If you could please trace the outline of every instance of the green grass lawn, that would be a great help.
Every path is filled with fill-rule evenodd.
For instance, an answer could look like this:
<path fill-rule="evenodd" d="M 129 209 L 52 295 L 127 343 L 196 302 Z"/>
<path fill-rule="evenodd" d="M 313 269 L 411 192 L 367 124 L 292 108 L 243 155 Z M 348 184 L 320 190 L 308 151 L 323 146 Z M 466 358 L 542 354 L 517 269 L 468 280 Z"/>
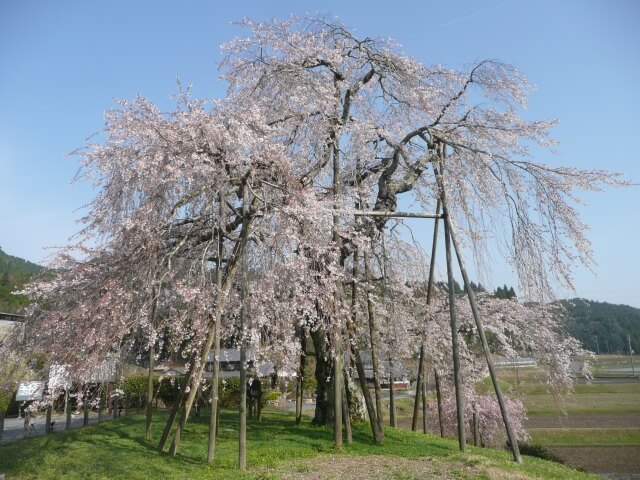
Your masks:
<path fill-rule="evenodd" d="M 640 445 L 640 429 L 636 428 L 535 428 L 528 431 L 531 436 L 534 443 L 552 446 L 595 446 L 618 445 Z"/>
<path fill-rule="evenodd" d="M 620 383 L 618 384 L 584 384 L 576 385 L 573 394 L 565 396 L 559 401 L 546 391 L 542 385 L 523 385 L 519 386 L 527 410 L 530 415 L 556 414 L 561 408 L 569 414 L 604 413 L 608 414 L 623 413 L 640 413 L 640 383 Z"/>
<path fill-rule="evenodd" d="M 512 462 L 509 452 L 469 447 L 467 454 L 458 453 L 457 442 L 428 435 L 388 428 L 383 447 L 372 444 L 368 423 L 354 425 L 354 444 L 345 446 L 341 452 L 335 452 L 332 445 L 332 430 L 327 427 L 311 427 L 308 419 L 296 427 L 292 414 L 274 409 L 266 409 L 262 422 L 250 422 L 248 433 L 248 471 L 243 473 L 236 470 L 237 452 L 237 413 L 222 412 L 216 460 L 214 465 L 206 465 L 208 417 L 196 417 L 187 427 L 179 454 L 174 458 L 156 453 L 155 445 L 144 442 L 144 417 L 138 415 L 45 437 L 36 437 L 0 447 L 0 473 L 5 473 L 8 479 L 78 479 L 83 478 L 136 480 L 152 478 L 171 479 L 276 479 L 279 472 L 300 472 L 305 478 L 308 459 L 346 462 L 356 456 L 363 456 L 363 462 L 372 455 L 415 460 L 415 464 L 428 461 L 434 475 L 452 478 L 530 478 L 587 479 L 596 477 L 531 457 L 525 457 L 524 466 Z M 158 435 L 166 415 L 158 414 L 153 431 Z M 389 478 L 419 479 L 409 471 L 399 477 L 395 474 Z"/>

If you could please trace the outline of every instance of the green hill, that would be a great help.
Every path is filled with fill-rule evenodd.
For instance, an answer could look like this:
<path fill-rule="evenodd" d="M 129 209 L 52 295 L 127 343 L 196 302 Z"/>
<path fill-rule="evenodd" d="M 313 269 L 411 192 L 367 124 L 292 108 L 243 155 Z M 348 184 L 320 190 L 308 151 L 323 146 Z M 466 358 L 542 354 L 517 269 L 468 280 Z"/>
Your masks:
<path fill-rule="evenodd" d="M 353 443 L 338 451 L 333 448 L 333 432 L 330 426 L 312 427 L 310 417 L 297 426 L 294 413 L 266 407 L 261 421 L 249 420 L 247 432 L 247 472 L 237 470 L 238 430 L 238 413 L 224 409 L 220 414 L 220 427 L 216 443 L 216 459 L 214 464 L 206 464 L 209 414 L 192 417 L 183 435 L 181 447 L 176 457 L 158 454 L 154 443 L 144 441 L 145 430 L 144 417 L 139 414 L 50 435 L 33 437 L 0 447 L 0 469 L 10 479 L 124 479 L 128 480 L 156 478 L 177 479 L 273 480 L 350 479 L 380 478 L 402 480 L 430 478 L 465 479 L 519 479 L 596 480 L 601 477 L 571 469 L 561 464 L 525 456 L 522 465 L 515 464 L 508 451 L 467 446 L 467 453 L 459 453 L 457 441 L 414 432 L 386 427 L 384 445 L 373 445 L 368 423 L 359 421 L 353 425 Z M 166 412 L 157 412 L 154 418 L 153 431 L 157 439 L 167 417 Z"/>
<path fill-rule="evenodd" d="M 576 298 L 569 300 L 561 300 L 562 305 L 569 311 L 569 317 L 566 321 L 566 327 L 569 333 L 582 342 L 584 347 L 597 353 L 614 353 L 627 354 L 629 350 L 629 339 L 634 352 L 640 351 L 640 309 L 625 305 L 616 305 L 604 302 Z"/>
<path fill-rule="evenodd" d="M 13 295 L 12 292 L 20 289 L 34 276 L 42 272 L 43 267 L 23 259 L 6 254 L 0 246 L 0 312 L 11 313 L 17 313 L 26 305 L 27 301 L 25 297 L 21 296 Z"/>

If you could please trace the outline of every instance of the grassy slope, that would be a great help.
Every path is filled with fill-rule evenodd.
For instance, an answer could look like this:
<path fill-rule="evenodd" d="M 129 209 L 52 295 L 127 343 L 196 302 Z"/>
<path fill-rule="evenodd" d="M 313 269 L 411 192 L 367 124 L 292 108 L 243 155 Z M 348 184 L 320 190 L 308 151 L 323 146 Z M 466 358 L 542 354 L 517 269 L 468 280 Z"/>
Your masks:
<path fill-rule="evenodd" d="M 250 423 L 248 462 L 250 469 L 247 473 L 240 473 L 235 468 L 237 453 L 237 429 L 236 414 L 223 411 L 215 466 L 206 465 L 208 417 L 194 418 L 187 428 L 180 454 L 175 458 L 157 455 L 155 447 L 144 442 L 144 418 L 138 415 L 69 432 L 33 438 L 0 447 L 0 471 L 12 479 L 27 479 L 124 478 L 128 480 L 154 478 L 177 479 L 245 479 L 279 479 L 278 472 L 304 472 L 306 459 L 316 457 L 336 463 L 333 447 L 331 429 L 310 427 L 307 418 L 303 425 L 295 426 L 291 414 L 268 408 L 261 423 Z M 354 427 L 354 444 L 346 447 L 336 457 L 346 461 L 356 456 L 383 455 L 413 459 L 429 457 L 429 466 L 435 474 L 449 478 L 537 478 L 580 479 L 599 478 L 560 465 L 525 456 L 525 465 L 514 464 L 507 452 L 469 447 L 468 454 L 459 454 L 456 441 L 394 429 L 387 429 L 384 446 L 372 445 L 367 424 L 359 424 Z M 154 427 L 157 436 L 164 418 L 161 414 Z M 404 479 L 419 478 L 408 471 Z"/>

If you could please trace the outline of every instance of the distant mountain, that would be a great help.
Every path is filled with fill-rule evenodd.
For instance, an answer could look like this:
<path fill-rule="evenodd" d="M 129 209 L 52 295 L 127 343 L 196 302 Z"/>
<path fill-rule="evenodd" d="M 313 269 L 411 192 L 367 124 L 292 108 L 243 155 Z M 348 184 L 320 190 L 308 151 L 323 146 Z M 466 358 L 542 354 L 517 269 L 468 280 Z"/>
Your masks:
<path fill-rule="evenodd" d="M 616 305 L 604 302 L 576 298 L 569 300 L 561 300 L 562 305 L 569 311 L 569 317 L 566 321 L 566 327 L 569 333 L 582 342 L 586 349 L 599 353 L 629 353 L 629 338 L 631 343 L 631 348 L 637 354 L 640 350 L 640 309 L 625 305 Z"/>
<path fill-rule="evenodd" d="M 27 302 L 26 297 L 13 295 L 12 292 L 21 289 L 33 276 L 42 272 L 43 267 L 23 259 L 6 254 L 0 247 L 0 312 L 9 313 L 16 313 L 26 306 Z"/>

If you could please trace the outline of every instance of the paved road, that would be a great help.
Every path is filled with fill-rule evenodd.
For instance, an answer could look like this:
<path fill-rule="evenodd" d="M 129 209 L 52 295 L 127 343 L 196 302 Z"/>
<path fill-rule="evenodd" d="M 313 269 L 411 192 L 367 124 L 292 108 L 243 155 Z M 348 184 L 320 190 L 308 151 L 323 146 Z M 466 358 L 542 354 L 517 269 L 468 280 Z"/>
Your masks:
<path fill-rule="evenodd" d="M 2 444 L 6 444 L 26 437 L 24 429 L 24 418 L 5 418 Z M 32 427 L 29 436 L 45 435 L 46 415 L 42 414 L 31 418 Z M 52 421 L 54 422 L 53 433 L 64 431 L 66 426 L 66 417 L 62 414 L 52 414 Z M 73 429 L 83 427 L 83 414 L 80 413 L 76 415 L 72 415 L 71 428 Z M 98 416 L 97 412 L 91 411 L 89 415 L 89 423 L 98 423 Z M 105 410 L 101 421 L 108 421 L 112 419 L 112 416 L 107 416 Z"/>

